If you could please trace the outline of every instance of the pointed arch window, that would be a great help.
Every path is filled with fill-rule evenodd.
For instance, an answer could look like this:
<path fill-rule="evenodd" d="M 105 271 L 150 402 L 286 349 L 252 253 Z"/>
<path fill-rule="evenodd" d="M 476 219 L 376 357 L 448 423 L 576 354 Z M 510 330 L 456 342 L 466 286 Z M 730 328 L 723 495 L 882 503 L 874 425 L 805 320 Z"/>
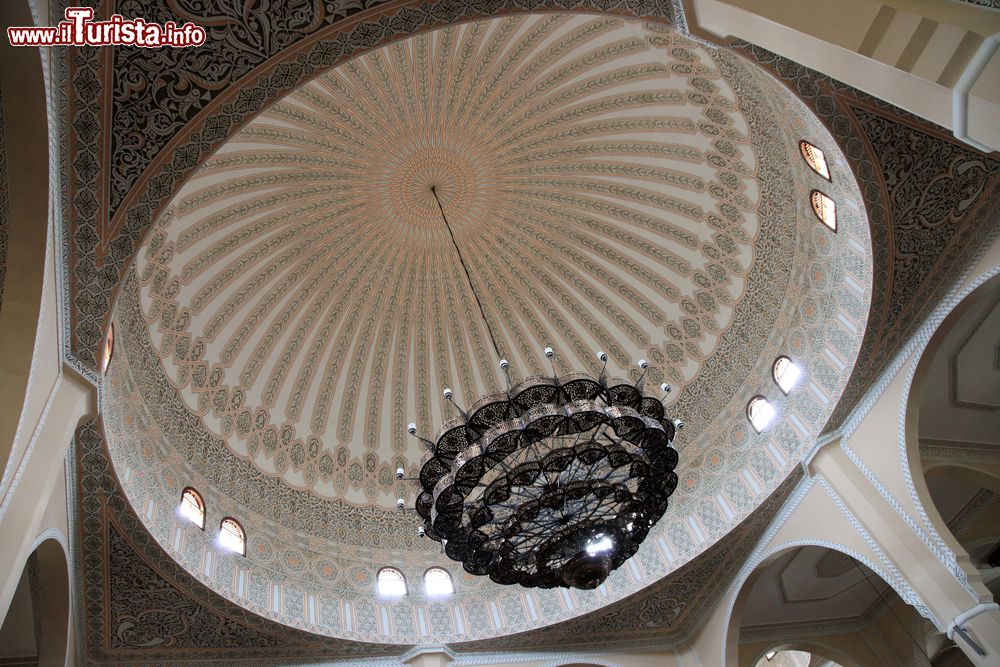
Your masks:
<path fill-rule="evenodd" d="M 754 397 L 748 402 L 746 411 L 748 419 L 757 433 L 761 433 L 772 421 L 776 413 L 775 409 L 765 397 L 759 395 Z"/>
<path fill-rule="evenodd" d="M 101 350 L 101 372 L 102 374 L 106 373 L 110 365 L 114 348 L 114 324 L 110 323 Z"/>
<path fill-rule="evenodd" d="M 812 170 L 825 179 L 829 181 L 831 180 L 829 168 L 824 154 L 822 150 L 807 141 L 803 140 L 800 143 L 800 151 L 807 164 Z"/>
<path fill-rule="evenodd" d="M 242 556 L 246 556 L 246 536 L 245 531 L 240 523 L 235 519 L 231 517 L 225 517 L 220 524 L 219 542 L 224 548 L 237 553 Z"/>
<path fill-rule="evenodd" d="M 801 376 L 801 370 L 799 366 L 792 361 L 789 357 L 783 355 L 776 358 L 772 366 L 772 377 L 781 391 L 786 395 L 794 388 Z"/>
<path fill-rule="evenodd" d="M 205 525 L 205 504 L 200 494 L 193 487 L 188 487 L 183 490 L 180 505 L 180 514 L 204 531 Z"/>
<path fill-rule="evenodd" d="M 426 596 L 444 596 L 454 593 L 454 587 L 452 577 L 445 569 L 438 567 L 432 567 L 425 572 L 424 577 L 424 584 Z"/>
<path fill-rule="evenodd" d="M 811 192 L 811 203 L 814 213 L 820 221 L 833 231 L 837 232 L 836 205 L 834 200 L 817 190 Z"/>
<path fill-rule="evenodd" d="M 377 591 L 379 595 L 387 597 L 399 597 L 407 594 L 407 588 L 405 578 L 401 571 L 395 568 L 390 567 L 386 567 L 379 570 L 377 574 Z"/>

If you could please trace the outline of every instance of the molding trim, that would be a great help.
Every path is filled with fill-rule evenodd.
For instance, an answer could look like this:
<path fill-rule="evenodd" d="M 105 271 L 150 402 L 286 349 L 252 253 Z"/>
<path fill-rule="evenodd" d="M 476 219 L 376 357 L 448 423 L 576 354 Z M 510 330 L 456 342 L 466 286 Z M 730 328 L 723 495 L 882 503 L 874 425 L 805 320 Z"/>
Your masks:
<path fill-rule="evenodd" d="M 906 603 L 914 607 L 920 615 L 928 619 L 939 629 L 943 631 L 944 627 L 892 563 L 834 490 L 822 476 L 807 477 L 803 478 L 771 525 L 761 538 L 757 546 L 730 585 L 724 597 L 729 599 L 721 640 L 722 665 L 727 663 L 728 636 L 737 599 L 748 578 L 761 563 L 775 555 L 791 548 L 805 546 L 818 546 L 844 553 L 863 563 L 882 578 Z M 817 481 L 819 483 L 873 552 L 886 567 L 880 567 L 862 554 L 842 544 L 818 539 L 808 539 L 788 541 L 771 547 L 767 546 Z"/>
<path fill-rule="evenodd" d="M 883 498 L 890 504 L 899 516 L 921 540 L 942 564 L 944 564 L 960 584 L 974 599 L 978 600 L 979 596 L 969 582 L 968 577 L 958 564 L 955 554 L 944 542 L 935 530 L 930 535 L 910 514 L 885 486 L 878 477 L 864 462 L 860 455 L 849 446 L 846 441 L 841 441 L 841 448 Z M 917 508 L 923 515 L 923 510 L 920 502 L 916 501 Z M 902 459 L 905 471 L 905 459 Z"/>
<path fill-rule="evenodd" d="M 869 547 L 877 556 L 884 566 L 885 570 L 880 569 L 869 562 L 867 558 L 857 556 L 854 551 L 846 548 L 838 549 L 864 563 L 893 588 L 903 601 L 915 608 L 920 615 L 928 619 L 939 629 L 943 630 L 944 626 L 934 615 L 899 570 L 895 566 L 884 551 L 825 478 L 819 475 L 818 480 L 830 497 Z"/>
<path fill-rule="evenodd" d="M 967 575 L 958 563 L 955 554 L 946 544 L 927 515 L 922 499 L 918 495 L 912 476 L 906 434 L 906 418 L 916 372 L 931 340 L 943 322 L 960 303 L 973 292 L 995 276 L 1000 275 L 1000 265 L 996 265 L 961 287 L 953 288 L 945 299 L 919 329 L 913 341 L 906 346 L 914 356 L 905 380 L 898 413 L 898 450 L 904 481 L 919 517 L 929 532 L 928 536 L 935 544 L 932 550 L 942 563 L 946 565 L 974 600 L 983 602 L 979 593 L 969 584 Z M 1000 224 L 996 224 L 988 242 L 982 245 L 959 285 L 965 282 L 965 277 L 972 272 L 971 268 L 980 262 L 989 247 L 1000 238 Z M 924 532 L 917 532 L 920 537 L 924 540 Z"/>
<path fill-rule="evenodd" d="M 906 410 L 917 365 L 933 335 L 947 316 L 970 293 L 1000 272 L 1000 266 L 996 266 L 966 284 L 974 269 L 983 258 L 988 250 L 1000 237 L 1000 225 L 995 225 L 985 241 L 977 250 L 955 284 L 914 335 L 898 352 L 886 369 L 868 389 L 840 427 L 821 437 L 806 458 L 807 462 L 823 447 L 840 438 L 845 452 L 860 469 L 883 497 L 899 514 L 974 599 L 979 600 L 980 596 L 970 585 L 966 574 L 958 565 L 955 555 L 947 546 L 930 521 L 917 494 L 911 475 L 906 448 L 905 428 Z M 898 419 L 900 461 L 904 480 L 920 519 L 929 532 L 925 532 L 884 486 L 878 481 L 856 453 L 846 443 L 894 379 L 913 358 L 916 353 L 917 359 L 910 367 L 903 390 Z"/>
<path fill-rule="evenodd" d="M 983 463 L 992 464 L 1000 464 L 1000 445 L 980 443 L 934 439 L 918 439 L 921 462 L 933 462 L 971 464 Z"/>

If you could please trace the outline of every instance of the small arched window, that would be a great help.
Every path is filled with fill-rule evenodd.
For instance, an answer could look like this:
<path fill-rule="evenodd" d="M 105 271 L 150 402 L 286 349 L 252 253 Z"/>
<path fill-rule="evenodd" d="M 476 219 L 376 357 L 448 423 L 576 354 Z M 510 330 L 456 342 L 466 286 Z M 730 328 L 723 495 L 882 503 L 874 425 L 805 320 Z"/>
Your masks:
<path fill-rule="evenodd" d="M 772 377 L 779 388 L 786 396 L 793 389 L 801 376 L 801 370 L 799 366 L 792 361 L 789 357 L 783 355 L 775 359 L 772 368 Z"/>
<path fill-rule="evenodd" d="M 818 190 L 813 190 L 811 196 L 811 204 L 814 212 L 818 219 L 835 232 L 837 231 L 836 208 L 836 204 L 832 199 Z"/>
<path fill-rule="evenodd" d="M 183 490 L 180 505 L 180 514 L 189 520 L 201 529 L 204 529 L 205 523 L 205 504 L 200 494 L 194 488 L 188 487 Z"/>
<path fill-rule="evenodd" d="M 114 348 L 114 324 L 110 323 L 108 328 L 101 351 L 101 370 L 102 374 L 106 373 L 110 365 L 111 360 Z"/>
<path fill-rule="evenodd" d="M 776 413 L 775 409 L 765 397 L 759 395 L 754 397 L 748 402 L 746 410 L 748 419 L 756 432 L 760 433 L 769 425 Z"/>
<path fill-rule="evenodd" d="M 454 593 L 454 587 L 451 575 L 445 569 L 438 567 L 432 567 L 425 572 L 424 577 L 425 593 L 429 596 L 444 596 Z"/>
<path fill-rule="evenodd" d="M 238 553 L 242 556 L 246 556 L 246 535 L 244 530 L 240 523 L 235 519 L 230 517 L 226 517 L 221 521 L 220 526 L 219 541 L 223 547 L 231 551 Z"/>
<path fill-rule="evenodd" d="M 803 157 L 809 167 L 819 175 L 829 181 L 831 180 L 828 164 L 825 158 L 823 151 L 809 142 L 802 140 L 800 143 L 800 150 Z"/>
<path fill-rule="evenodd" d="M 407 595 L 407 588 L 404 576 L 400 570 L 391 567 L 387 567 L 379 570 L 377 574 L 377 591 L 379 595 L 390 597 L 397 597 Z"/>

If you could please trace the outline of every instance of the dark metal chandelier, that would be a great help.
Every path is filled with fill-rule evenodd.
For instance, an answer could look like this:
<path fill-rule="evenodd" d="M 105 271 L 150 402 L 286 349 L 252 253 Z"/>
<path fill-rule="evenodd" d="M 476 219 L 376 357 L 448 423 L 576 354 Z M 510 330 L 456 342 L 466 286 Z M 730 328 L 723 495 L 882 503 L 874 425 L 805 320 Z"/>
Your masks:
<path fill-rule="evenodd" d="M 635 553 L 668 506 L 668 498 L 676 488 L 678 455 L 672 444 L 676 429 L 684 423 L 667 418 L 662 400 L 644 393 L 642 385 L 647 363 L 640 359 L 641 376 L 635 383 L 609 382 L 603 369 L 599 377 L 581 373 L 557 376 L 554 363 L 552 377 L 532 377 L 512 386 L 506 359 L 499 363 L 508 378 L 508 391 L 483 397 L 443 425 L 436 441 L 421 438 L 427 447 L 418 479 L 421 487 L 415 509 L 423 521 L 420 534 L 443 543 L 445 553 L 472 574 L 489 576 L 495 583 L 547 588 L 562 586 L 593 590 Z M 463 267 L 464 261 L 439 200 L 442 216 Z M 444 398 L 454 404 L 452 392 L 446 388 Z M 478 302 L 478 295 L 466 268 L 466 275 Z M 552 361 L 555 352 L 547 347 L 544 354 Z M 606 370 L 607 354 L 597 353 Z M 409 424 L 409 433 L 416 436 L 416 425 Z M 481 303 L 480 310 L 492 337 Z"/>

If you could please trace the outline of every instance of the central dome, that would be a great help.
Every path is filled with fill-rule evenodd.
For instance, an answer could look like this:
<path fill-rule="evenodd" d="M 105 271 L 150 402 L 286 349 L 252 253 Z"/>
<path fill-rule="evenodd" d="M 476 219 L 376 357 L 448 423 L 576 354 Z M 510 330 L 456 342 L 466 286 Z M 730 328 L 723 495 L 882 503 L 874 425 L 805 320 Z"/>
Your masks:
<path fill-rule="evenodd" d="M 102 419 L 113 463 L 130 501 L 160 544 L 199 579 L 255 613 L 314 632 L 354 639 L 408 643 L 461 641 L 515 632 L 576 616 L 637 592 L 697 556 L 754 510 L 794 467 L 827 418 L 851 372 L 859 341 L 844 326 L 863 329 L 870 295 L 870 245 L 856 185 L 831 135 L 787 89 L 736 55 L 691 41 L 667 27 L 604 15 L 550 12 L 474 21 L 378 46 L 298 87 L 237 130 L 193 175 L 158 218 L 121 287 L 113 316 L 115 350 L 102 393 Z M 430 438 L 456 411 L 441 395 L 448 386 L 460 406 L 507 387 L 498 358 L 510 360 L 511 381 L 554 373 L 542 351 L 553 346 L 555 373 L 601 373 L 595 350 L 609 353 L 608 374 L 634 381 L 639 357 L 649 360 L 647 385 L 673 384 L 668 412 L 688 423 L 680 444 L 679 487 L 638 552 L 596 591 L 519 590 L 463 573 L 431 540 L 418 538 L 416 514 L 394 509 L 399 496 L 412 508 L 418 490 L 394 471 L 417 477 L 425 448 L 406 432 L 409 421 Z M 396 565 L 414 583 L 432 565 L 452 571 L 457 591 L 445 602 L 412 593 L 387 607 L 375 596 L 374 575 L 384 565 Z M 186 485 L 203 494 L 209 525 L 231 515 L 247 528 L 246 558 L 232 557 L 175 512 Z M 785 353 L 803 370 L 803 389 L 785 398 L 770 379 L 771 364 Z M 780 419 L 761 435 L 746 422 L 746 401 L 760 393 L 774 399 Z M 837 234 L 816 220 L 808 202 L 815 187 L 837 200 Z M 832 183 L 811 172 L 799 153 L 800 138 L 821 148 L 831 165 Z M 581 568 L 573 579 L 586 584 L 601 574 Z M 464 259 L 459 261 L 435 193 Z"/>
<path fill-rule="evenodd" d="M 750 243 L 757 233 L 757 161 L 736 94 L 714 63 L 689 41 L 670 32 L 616 19 L 564 15 L 500 20 L 444 29 L 372 52 L 307 84 L 262 113 L 197 172 L 159 224 L 155 251 L 141 259 L 142 298 L 158 353 L 187 404 L 240 456 L 252 460 L 261 471 L 321 497 L 391 508 L 401 491 L 391 483 L 397 466 L 414 472 L 424 452 L 404 435 L 411 419 L 427 434 L 450 413 L 438 398 L 448 385 L 467 403 L 501 386 L 498 361 L 431 189 L 440 199 L 500 349 L 520 377 L 547 371 L 541 348 L 555 346 L 561 370 L 597 370 L 594 350 L 606 350 L 623 372 L 641 355 L 654 361 L 653 378 L 682 387 L 696 376 L 730 322 L 754 258 Z"/>

